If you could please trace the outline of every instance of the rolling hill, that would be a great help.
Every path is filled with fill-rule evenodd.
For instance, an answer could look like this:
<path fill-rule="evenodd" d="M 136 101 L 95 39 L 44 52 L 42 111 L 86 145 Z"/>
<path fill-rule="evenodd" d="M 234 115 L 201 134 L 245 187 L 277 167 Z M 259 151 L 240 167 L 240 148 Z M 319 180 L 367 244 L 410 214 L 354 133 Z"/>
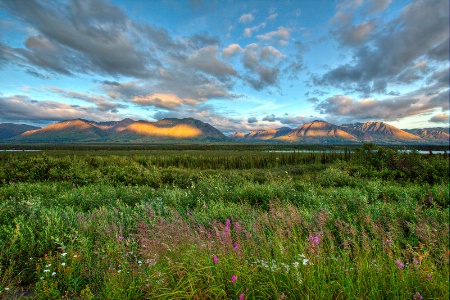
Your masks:
<path fill-rule="evenodd" d="M 23 133 L 10 139 L 11 141 L 20 142 L 49 142 L 53 143 L 74 142 L 166 142 L 187 141 L 208 142 L 229 141 L 229 139 L 218 130 L 206 123 L 190 118 L 184 119 L 163 119 L 156 122 L 140 121 L 136 121 L 129 119 L 125 119 L 121 121 L 105 122 L 97 122 L 80 119 L 68 120 L 49 125 L 40 129 L 30 130 Z"/>
<path fill-rule="evenodd" d="M 8 139 L 19 135 L 27 131 L 39 129 L 39 127 L 24 124 L 4 123 L 0 123 L 0 140 L 3 139 Z"/>

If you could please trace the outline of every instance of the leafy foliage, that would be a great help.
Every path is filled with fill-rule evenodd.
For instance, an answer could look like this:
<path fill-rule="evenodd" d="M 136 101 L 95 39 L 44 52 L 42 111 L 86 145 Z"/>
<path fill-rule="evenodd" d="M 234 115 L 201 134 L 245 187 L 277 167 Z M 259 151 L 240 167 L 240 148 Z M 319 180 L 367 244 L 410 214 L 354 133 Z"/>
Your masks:
<path fill-rule="evenodd" d="M 282 153 L 251 151 L 190 151 L 183 153 L 165 151 L 127 155 L 59 154 L 2 155 L 0 171 L 0 297 L 11 298 L 25 295 L 38 299 L 130 299 L 181 298 L 204 299 L 255 298 L 310 298 L 321 299 L 376 298 L 383 294 L 387 298 L 411 299 L 417 292 L 425 298 L 448 298 L 449 258 L 449 207 L 448 156 L 408 154 L 366 145 L 354 153 Z"/>

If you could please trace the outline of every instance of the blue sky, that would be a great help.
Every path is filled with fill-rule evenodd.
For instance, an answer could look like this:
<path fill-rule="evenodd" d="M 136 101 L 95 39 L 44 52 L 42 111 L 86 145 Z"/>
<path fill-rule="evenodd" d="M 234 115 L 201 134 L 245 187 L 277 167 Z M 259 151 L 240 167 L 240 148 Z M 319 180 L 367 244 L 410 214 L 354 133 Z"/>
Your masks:
<path fill-rule="evenodd" d="M 449 2 L 445 0 L 408 1 L 404 0 L 284 1 L 136 1 L 76 0 L 68 1 L 3 0 L 0 4 L 0 122 L 26 123 L 40 126 L 67 119 L 82 118 L 97 121 L 120 120 L 127 117 L 152 121 L 167 117 L 191 117 L 207 122 L 226 133 L 241 132 L 286 126 L 293 128 L 316 119 L 324 120 L 337 125 L 356 122 L 383 121 L 400 128 L 448 127 L 449 120 Z"/>

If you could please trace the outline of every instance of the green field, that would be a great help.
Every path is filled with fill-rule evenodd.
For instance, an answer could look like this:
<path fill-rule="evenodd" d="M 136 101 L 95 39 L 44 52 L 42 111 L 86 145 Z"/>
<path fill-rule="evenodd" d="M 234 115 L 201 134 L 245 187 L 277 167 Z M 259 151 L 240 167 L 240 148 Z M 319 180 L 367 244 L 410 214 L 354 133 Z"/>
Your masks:
<path fill-rule="evenodd" d="M 142 149 L 96 149 L 48 150 L 37 152 L 0 153 L 0 298 L 11 299 L 321 299 L 449 299 L 449 155 L 406 153 L 369 144 L 339 152 L 303 152 L 271 146 L 222 146 L 218 151 L 212 146 L 197 147 L 165 146 Z M 284 149 L 291 152 L 272 152 Z"/>

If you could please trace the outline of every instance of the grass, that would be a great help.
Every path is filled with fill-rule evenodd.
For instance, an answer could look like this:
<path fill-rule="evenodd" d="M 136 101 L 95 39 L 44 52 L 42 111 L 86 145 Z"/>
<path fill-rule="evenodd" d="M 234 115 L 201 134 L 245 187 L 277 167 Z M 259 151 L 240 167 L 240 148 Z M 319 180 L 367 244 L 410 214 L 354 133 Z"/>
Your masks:
<path fill-rule="evenodd" d="M 259 161 L 268 154 L 257 152 L 241 152 L 242 167 L 237 169 L 226 168 L 226 164 L 239 158 L 238 153 L 227 159 L 218 153 L 204 152 L 176 155 L 97 156 L 93 153 L 62 156 L 52 154 L 4 157 L 0 170 L 0 297 L 16 299 L 284 299 L 438 299 L 449 299 L 449 208 L 448 157 L 399 156 L 395 166 L 390 152 L 386 158 L 393 165 L 387 168 L 387 161 L 379 161 L 387 154 L 366 154 L 365 163 L 356 154 L 347 160 L 335 159 L 307 161 L 305 153 L 293 158 L 284 154 L 271 154 L 274 164 L 252 166 L 252 160 Z M 430 182 L 409 177 L 413 168 L 401 169 L 405 163 L 422 166 L 423 171 L 436 177 Z M 180 157 L 191 162 L 191 166 L 179 165 Z M 56 167 L 62 170 L 53 177 L 48 177 Z"/>

